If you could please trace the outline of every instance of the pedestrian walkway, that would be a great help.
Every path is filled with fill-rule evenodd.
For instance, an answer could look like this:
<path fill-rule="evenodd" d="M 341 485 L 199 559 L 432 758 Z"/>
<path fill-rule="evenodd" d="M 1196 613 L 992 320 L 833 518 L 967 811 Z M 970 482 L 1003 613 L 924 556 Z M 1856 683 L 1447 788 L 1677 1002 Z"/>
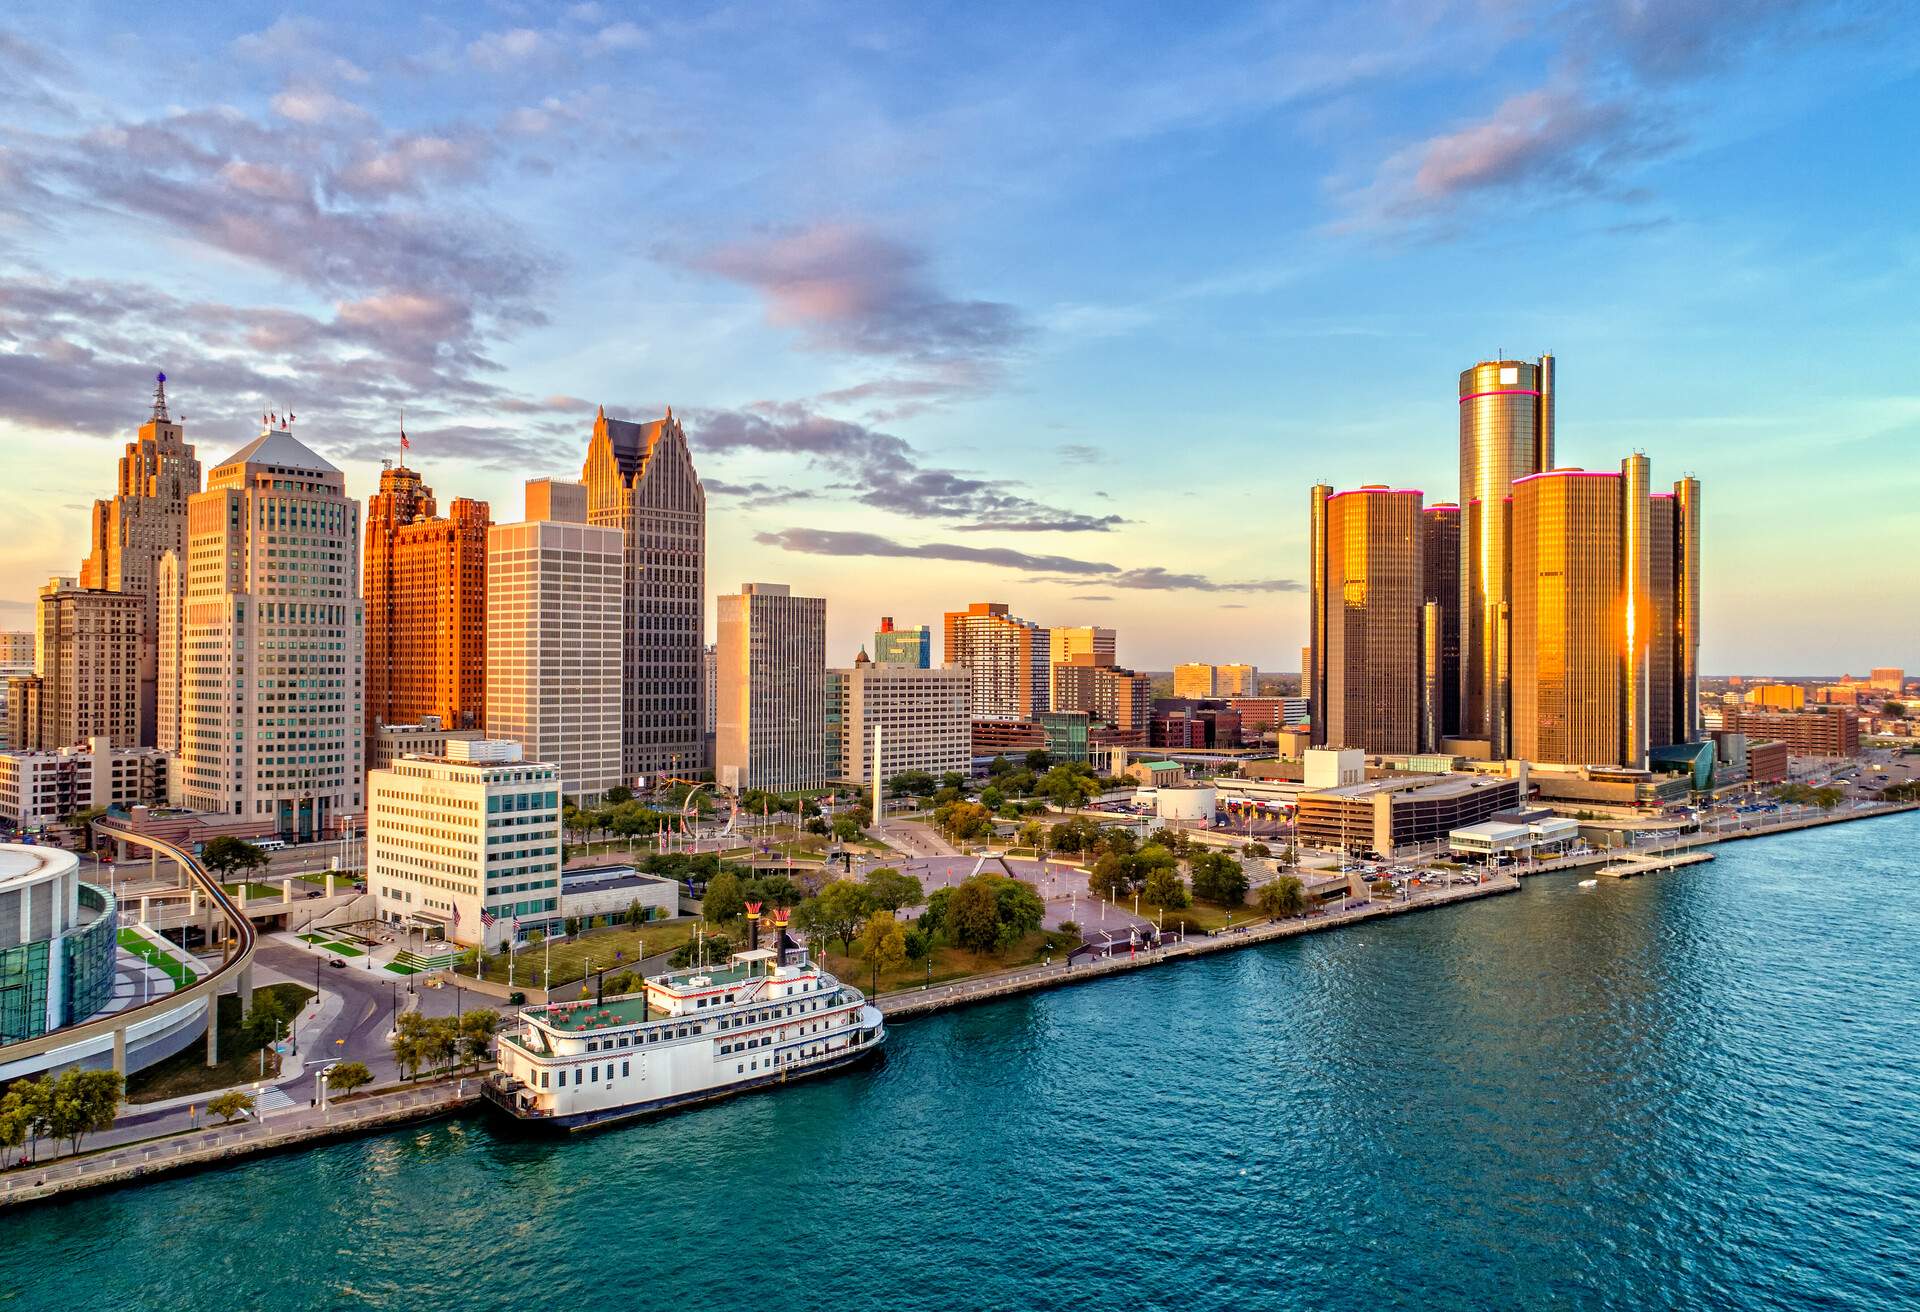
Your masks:
<path fill-rule="evenodd" d="M 287 1110 L 297 1105 L 279 1085 L 269 1085 L 261 1089 L 255 1096 L 255 1113 L 262 1116 L 272 1113 Z"/>

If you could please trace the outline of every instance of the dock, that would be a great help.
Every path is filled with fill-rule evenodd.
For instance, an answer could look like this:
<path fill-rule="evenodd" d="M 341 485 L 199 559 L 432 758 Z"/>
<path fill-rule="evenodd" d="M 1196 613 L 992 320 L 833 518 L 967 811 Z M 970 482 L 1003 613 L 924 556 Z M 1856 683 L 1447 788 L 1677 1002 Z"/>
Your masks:
<path fill-rule="evenodd" d="M 1637 877 L 1642 875 L 1715 860 L 1714 852 L 1696 849 L 1669 853 L 1633 853 L 1605 866 L 1597 872 L 1601 876 L 1622 879 Z"/>

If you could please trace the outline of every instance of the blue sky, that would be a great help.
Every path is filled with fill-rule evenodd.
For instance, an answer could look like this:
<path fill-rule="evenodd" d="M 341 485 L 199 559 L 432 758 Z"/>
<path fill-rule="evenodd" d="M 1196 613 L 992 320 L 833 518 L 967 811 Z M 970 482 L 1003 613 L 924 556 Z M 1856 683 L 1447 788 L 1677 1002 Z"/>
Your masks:
<path fill-rule="evenodd" d="M 1456 372 L 1494 353 L 1559 356 L 1561 460 L 1598 467 L 1644 448 L 1659 482 L 1692 471 L 1706 482 L 1706 668 L 1790 673 L 1920 664 L 1917 274 L 1920 18 L 1911 4 L 1488 3 L 1234 7 L 1097 5 L 451 6 L 38 5 L 0 30 L 0 472 L 13 492 L 0 545 L 0 624 L 27 622 L 21 604 L 49 574 L 77 569 L 89 500 L 104 493 L 159 367 L 209 464 L 248 440 L 263 409 L 285 410 L 366 496 L 405 411 L 417 466 L 441 497 L 486 496 L 500 521 L 518 518 L 524 477 L 577 472 L 595 405 L 626 418 L 681 413 L 709 488 L 710 592 L 768 579 L 829 598 L 831 658 L 846 659 L 883 612 L 913 623 L 984 598 L 1046 622 L 1118 625 L 1123 661 L 1242 660 L 1292 670 L 1304 632 L 1305 499 L 1312 481 L 1410 483 L 1451 501 L 1457 488 Z"/>

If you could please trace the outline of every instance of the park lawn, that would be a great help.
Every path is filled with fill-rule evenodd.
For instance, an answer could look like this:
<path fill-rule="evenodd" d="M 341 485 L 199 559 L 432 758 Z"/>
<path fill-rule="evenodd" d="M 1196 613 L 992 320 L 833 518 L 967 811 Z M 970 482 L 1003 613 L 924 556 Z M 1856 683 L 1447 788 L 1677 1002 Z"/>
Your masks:
<path fill-rule="evenodd" d="M 302 941 L 311 944 L 317 944 L 327 941 L 325 936 L 311 933 L 303 933 L 297 936 Z"/>
<path fill-rule="evenodd" d="M 242 1008 L 238 994 L 226 994 L 218 998 L 218 1038 L 220 1061 L 214 1066 L 206 1066 L 204 1041 L 197 1040 L 178 1053 L 127 1077 L 127 1101 L 135 1104 L 155 1102 L 196 1093 L 217 1091 L 260 1079 L 260 1048 L 248 1045 L 241 1032 Z M 256 995 L 271 993 L 297 1011 L 314 995 L 313 990 L 291 982 L 258 987 Z M 268 1051 L 265 1070 L 269 1079 L 279 1072 L 279 1056 Z"/>
<path fill-rule="evenodd" d="M 410 976 L 420 973 L 419 969 L 409 966 L 403 965 L 396 961 L 388 964 L 383 968 L 387 971 L 402 976 Z"/>
<path fill-rule="evenodd" d="M 1143 901 L 1140 906 L 1140 914 L 1146 919 L 1157 923 L 1167 930 L 1175 930 L 1183 919 L 1189 932 L 1212 932 L 1227 927 L 1229 911 L 1235 924 L 1246 924 L 1259 916 L 1251 906 L 1228 908 L 1196 900 L 1186 907 L 1178 909 L 1163 908 Z"/>
<path fill-rule="evenodd" d="M 323 950 L 331 952 L 343 957 L 353 958 L 365 955 L 362 950 L 343 943 L 330 941 L 319 941 L 318 946 Z"/>
<path fill-rule="evenodd" d="M 279 886 L 250 881 L 244 884 L 227 884 L 222 886 L 228 894 L 237 898 L 243 886 L 249 901 L 265 900 L 270 901 L 280 901 L 284 893 Z"/>
<path fill-rule="evenodd" d="M 880 975 L 879 992 L 885 993 L 941 984 L 1029 965 L 1045 960 L 1050 952 L 1059 960 L 1079 940 L 1037 931 L 1023 937 L 1003 953 L 978 953 L 952 946 L 938 946 L 931 952 L 931 971 L 929 975 L 929 959 L 913 960 Z M 858 942 L 852 955 L 841 953 L 837 939 L 826 948 L 826 969 L 843 981 L 864 990 L 872 987 L 872 977 L 860 956 Z"/>
<path fill-rule="evenodd" d="M 694 919 L 585 931 L 580 935 L 554 940 L 550 948 L 544 944 L 525 945 L 516 951 L 513 972 L 514 984 L 545 987 L 540 976 L 551 952 L 552 981 L 559 985 L 583 978 L 588 960 L 598 969 L 614 971 L 636 969 L 641 958 L 673 951 L 692 938 Z M 509 960 L 505 955 L 489 954 L 483 965 L 483 977 L 503 984 L 507 980 Z"/>
<path fill-rule="evenodd" d="M 197 972 L 131 929 L 123 928 L 118 931 L 119 946 L 157 968 L 173 980 L 176 988 L 182 988 L 191 983 L 197 978 Z"/>

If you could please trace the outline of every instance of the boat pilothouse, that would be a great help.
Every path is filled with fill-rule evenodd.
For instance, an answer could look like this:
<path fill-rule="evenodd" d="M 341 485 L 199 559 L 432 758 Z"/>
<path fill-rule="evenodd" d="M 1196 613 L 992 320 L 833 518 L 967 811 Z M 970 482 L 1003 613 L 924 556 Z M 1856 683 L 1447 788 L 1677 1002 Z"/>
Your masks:
<path fill-rule="evenodd" d="M 648 978 L 641 993 L 593 1001 L 551 1004 L 522 1011 L 521 1024 L 498 1038 L 498 1067 L 483 1087 L 495 1107 L 530 1125 L 575 1131 L 833 1070 L 876 1052 L 886 1038 L 883 1016 L 861 993 L 817 967 L 776 928 L 774 949 L 755 948 L 732 954 L 723 967 L 694 969 Z"/>

